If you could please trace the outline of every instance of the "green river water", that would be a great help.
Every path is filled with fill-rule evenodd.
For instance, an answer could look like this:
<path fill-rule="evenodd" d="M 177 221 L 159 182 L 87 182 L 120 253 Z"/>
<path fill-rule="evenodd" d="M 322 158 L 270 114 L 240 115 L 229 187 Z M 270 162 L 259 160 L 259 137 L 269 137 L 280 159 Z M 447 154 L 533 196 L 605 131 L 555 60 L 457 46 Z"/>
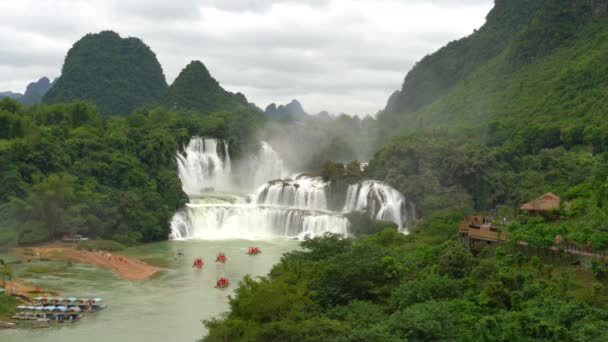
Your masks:
<path fill-rule="evenodd" d="M 220 241 L 179 241 L 156 243 L 129 249 L 125 254 L 168 269 L 150 279 L 138 281 L 123 280 L 111 271 L 86 264 L 76 263 L 68 267 L 66 262 L 47 261 L 16 264 L 12 266 L 16 277 L 31 283 L 60 292 L 61 296 L 92 297 L 102 297 L 108 306 L 105 310 L 88 315 L 77 323 L 55 324 L 45 329 L 30 329 L 27 322 L 14 330 L 0 330 L 0 342 L 25 341 L 63 342 L 110 341 L 114 342 L 129 341 L 166 341 L 177 342 L 198 340 L 207 333 L 200 320 L 216 317 L 228 309 L 228 297 L 237 286 L 238 281 L 246 275 L 259 276 L 266 275 L 273 265 L 277 263 L 283 253 L 297 248 L 298 241 L 279 239 L 264 242 L 253 242 L 242 240 Z M 225 276 L 233 282 L 229 288 L 222 290 L 214 288 L 216 279 Z M 46 274 L 33 274 L 29 268 L 35 265 L 45 266 L 56 271 Z M 227 254 L 228 262 L 224 265 L 214 263 L 215 255 L 221 251 Z M 202 270 L 191 268 L 192 260 L 201 256 L 206 263 Z M 247 248 L 252 245 L 259 246 L 264 252 L 253 257 L 246 254 Z"/>

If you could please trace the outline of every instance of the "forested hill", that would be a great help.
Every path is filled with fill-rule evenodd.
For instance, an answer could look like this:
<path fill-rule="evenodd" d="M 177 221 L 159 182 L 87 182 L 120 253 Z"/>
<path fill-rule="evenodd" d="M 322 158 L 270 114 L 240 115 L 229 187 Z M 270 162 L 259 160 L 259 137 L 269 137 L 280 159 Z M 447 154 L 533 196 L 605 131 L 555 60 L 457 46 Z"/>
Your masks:
<path fill-rule="evenodd" d="M 203 114 L 220 110 L 224 110 L 242 106 L 249 106 L 248 102 L 244 95 L 240 93 L 234 94 L 223 89 L 217 81 L 213 78 L 204 64 L 199 61 L 193 61 L 183 69 L 162 99 L 163 104 L 171 108 L 176 108 L 196 111 Z"/>
<path fill-rule="evenodd" d="M 530 22 L 542 2 L 538 0 L 497 0 L 495 6 L 486 18 L 486 23 L 472 35 L 451 43 L 423 59 L 407 74 L 402 88 L 395 99 L 389 102 L 388 109 L 397 112 L 406 112 L 416 110 L 432 102 L 443 94 L 456 83 L 468 75 L 480 65 L 496 56 L 509 45 L 519 31 Z"/>
<path fill-rule="evenodd" d="M 77 100 L 84 100 L 89 101 L 96 105 L 102 114 L 126 115 L 136 108 L 145 105 L 156 104 L 167 89 L 165 78 L 161 67 L 154 53 L 138 38 L 121 38 L 117 33 L 110 31 L 104 31 L 96 34 L 88 34 L 74 44 L 68 53 L 63 66 L 61 76 L 45 96 L 43 101 L 47 103 L 56 103 Z"/>
<path fill-rule="evenodd" d="M 605 106 L 599 106 L 598 96 L 606 99 L 608 82 L 605 59 L 608 52 L 608 20 L 606 16 L 606 3 L 602 1 L 536 0 L 499 0 L 488 16 L 486 24 L 470 36 L 450 44 L 419 62 L 406 76 L 402 90 L 391 98 L 386 113 L 380 115 L 386 129 L 394 134 L 422 130 L 477 128 L 493 123 L 519 122 L 518 127 L 535 123 L 559 124 L 568 129 L 581 122 L 599 123 L 606 112 Z"/>
<path fill-rule="evenodd" d="M 81 101 L 49 105 L 24 106 L 15 99 L 0 99 L 0 248 L 17 244 L 29 244 L 55 240 L 66 234 L 82 234 L 93 239 L 109 239 L 128 245 L 142 242 L 168 239 L 170 219 L 176 210 L 183 207 L 186 201 L 177 172 L 175 153 L 179 146 L 187 144 L 191 136 L 208 136 L 229 141 L 232 155 L 239 156 L 239 147 L 252 145 L 248 141 L 264 122 L 264 114 L 251 110 L 238 110 L 201 115 L 195 112 L 170 110 L 163 107 L 138 110 L 126 116 L 100 115 L 93 105 Z"/>
<path fill-rule="evenodd" d="M 484 26 L 467 38 L 450 44 L 423 60 L 407 74 L 402 91 L 391 96 L 387 110 L 379 116 L 380 139 L 387 143 L 376 155 L 369 168 L 373 177 L 389 182 L 416 202 L 420 215 L 425 216 L 447 208 L 458 208 L 462 214 L 496 210 L 507 217 L 524 203 L 548 192 L 554 192 L 570 205 L 563 208 L 558 220 L 524 227 L 535 241 L 550 245 L 558 233 L 574 241 L 601 249 L 608 247 L 608 234 L 603 230 L 608 219 L 606 196 L 608 173 L 608 105 L 608 21 L 606 1 L 534 0 L 497 1 Z"/>

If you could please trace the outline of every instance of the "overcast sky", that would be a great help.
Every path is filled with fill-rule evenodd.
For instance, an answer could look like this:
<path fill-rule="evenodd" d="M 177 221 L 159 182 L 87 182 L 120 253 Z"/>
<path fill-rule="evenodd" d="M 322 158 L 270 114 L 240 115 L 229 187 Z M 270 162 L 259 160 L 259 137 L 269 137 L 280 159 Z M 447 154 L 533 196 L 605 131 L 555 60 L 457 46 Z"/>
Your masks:
<path fill-rule="evenodd" d="M 283 104 L 296 97 L 311 114 L 324 109 L 334 113 L 374 114 L 384 106 L 389 95 L 400 87 L 405 75 L 415 62 L 450 41 L 467 35 L 484 23 L 486 15 L 492 6 L 493 0 L 176 0 L 0 0 L 0 91 L 23 91 L 28 83 L 43 76 L 58 77 L 65 55 L 74 42 L 87 33 L 110 29 L 122 35 L 139 37 L 157 54 L 169 85 L 185 65 L 196 59 L 205 63 L 212 74 L 226 89 L 241 92 L 263 109 L 271 102 Z"/>

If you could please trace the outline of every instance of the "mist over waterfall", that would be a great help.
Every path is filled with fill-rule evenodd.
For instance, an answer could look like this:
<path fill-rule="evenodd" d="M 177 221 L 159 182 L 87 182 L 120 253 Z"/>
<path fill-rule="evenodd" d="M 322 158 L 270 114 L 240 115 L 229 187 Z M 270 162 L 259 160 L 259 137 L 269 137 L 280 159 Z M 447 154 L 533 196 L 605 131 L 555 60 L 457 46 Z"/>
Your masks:
<path fill-rule="evenodd" d="M 406 200 L 405 196 L 395 189 L 387 184 L 382 182 L 371 180 L 367 180 L 360 183 L 351 185 L 348 188 L 345 204 L 343 210 L 344 212 L 361 211 L 365 212 L 372 217 L 378 220 L 390 221 L 396 223 L 401 230 L 406 229 L 409 222 L 415 220 L 415 208 L 413 203 Z"/>
<path fill-rule="evenodd" d="M 216 240 L 221 239 L 266 239 L 280 237 L 298 238 L 315 237 L 329 232 L 349 236 L 350 223 L 344 214 L 353 211 L 361 211 L 376 219 L 395 222 L 401 230 L 406 230 L 408 222 L 413 219 L 413 204 L 409 203 L 402 194 L 385 183 L 374 181 L 366 181 L 349 186 L 342 212 L 331 212 L 329 201 L 331 184 L 321 178 L 303 174 L 289 175 L 288 167 L 269 143 L 261 142 L 257 153 L 232 160 L 226 143 L 219 140 L 195 137 L 176 155 L 179 174 L 183 188 L 190 198 L 187 207 L 175 213 L 171 223 L 171 239 L 177 240 L 192 239 Z"/>
<path fill-rule="evenodd" d="M 283 161 L 278 154 L 268 142 L 261 142 L 261 146 L 260 150 L 256 156 L 250 160 L 250 167 L 255 171 L 253 181 L 253 186 L 258 186 L 270 180 L 279 179 L 287 177 L 288 173 L 287 169 Z"/>

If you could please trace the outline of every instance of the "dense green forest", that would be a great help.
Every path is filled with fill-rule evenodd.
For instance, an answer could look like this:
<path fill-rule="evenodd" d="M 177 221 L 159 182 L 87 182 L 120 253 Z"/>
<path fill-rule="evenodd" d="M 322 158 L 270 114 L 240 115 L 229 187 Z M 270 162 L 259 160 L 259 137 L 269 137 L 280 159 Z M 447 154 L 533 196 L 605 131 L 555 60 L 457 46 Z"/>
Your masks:
<path fill-rule="evenodd" d="M 139 38 L 121 38 L 117 33 L 110 31 L 103 31 L 96 34 L 89 34 L 80 39 L 68 52 L 62 69 L 62 73 L 53 86 L 44 96 L 43 101 L 47 103 L 59 103 L 77 100 L 88 101 L 96 105 L 101 114 L 125 115 L 142 106 L 156 104 L 167 90 L 167 86 L 162 69 L 154 53 Z"/>
<path fill-rule="evenodd" d="M 0 99 L 0 245 L 27 244 L 51 240 L 67 234 L 83 234 L 93 238 L 111 239 L 126 244 L 167 239 L 169 231 L 169 221 L 175 210 L 183 206 L 186 200 L 177 173 L 175 152 L 194 135 L 200 135 L 221 138 L 229 142 L 238 156 L 238 149 L 264 122 L 264 116 L 256 111 L 240 110 L 212 113 L 204 116 L 193 112 L 172 111 L 162 108 L 141 109 L 127 116 L 101 116 L 91 104 L 82 102 L 24 107 L 14 99 Z"/>
<path fill-rule="evenodd" d="M 606 340 L 606 322 L 608 316 L 605 285 L 586 272 L 556 263 L 547 263 L 537 256 L 530 257 L 513 246 L 504 246 L 491 255 L 482 252 L 475 258 L 456 241 L 453 227 L 458 223 L 453 219 L 459 212 L 434 213 L 408 237 L 391 229 L 354 241 L 328 236 L 302 242 L 303 250 L 287 253 L 265 278 L 257 279 L 245 278 L 230 301 L 230 312 L 223 317 L 205 322 L 210 331 L 203 341 L 599 341 Z"/>
<path fill-rule="evenodd" d="M 184 68 L 170 87 L 162 99 L 162 104 L 170 108 L 178 108 L 196 111 L 201 114 L 211 113 L 216 111 L 229 109 L 241 106 L 250 107 L 243 93 L 233 94 L 223 89 L 219 84 L 211 75 L 203 63 L 199 61 L 193 61 Z"/>
<path fill-rule="evenodd" d="M 571 240 L 600 249 L 608 248 L 606 197 L 608 185 L 608 127 L 605 122 L 608 79 L 605 60 L 607 52 L 608 20 L 605 16 L 605 6 L 596 1 L 577 2 L 567 1 L 498 1 L 481 29 L 465 39 L 452 43 L 420 62 L 406 77 L 403 91 L 392 96 L 387 110 L 379 115 L 379 129 L 387 143 L 376 155 L 369 168 L 372 177 L 384 179 L 415 200 L 422 216 L 442 208 L 458 207 L 469 212 L 484 212 L 498 208 L 501 216 L 513 216 L 514 209 L 544 193 L 551 191 L 562 197 L 565 203 L 550 222 L 529 223 L 525 230 L 542 235 L 545 244 L 559 232 Z M 410 93 L 416 88 L 427 105 L 414 105 L 403 92 Z M 506 42 L 498 45 L 492 42 L 499 37 Z M 422 77 L 430 72 L 436 73 L 437 78 Z M 454 68 L 461 70 L 455 77 Z"/>

